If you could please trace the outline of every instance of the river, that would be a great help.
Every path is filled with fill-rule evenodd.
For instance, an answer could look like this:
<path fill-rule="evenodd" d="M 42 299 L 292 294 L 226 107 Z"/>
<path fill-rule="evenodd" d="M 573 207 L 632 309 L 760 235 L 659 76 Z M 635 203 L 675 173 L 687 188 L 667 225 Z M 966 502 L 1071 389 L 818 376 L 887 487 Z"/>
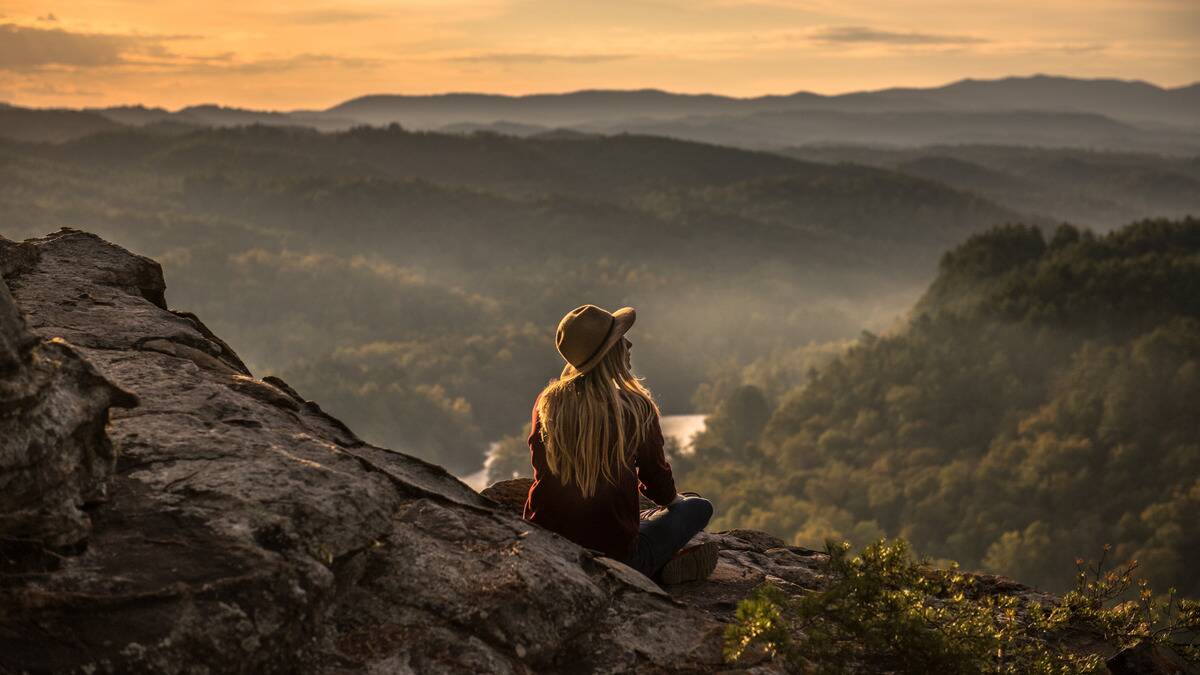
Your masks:
<path fill-rule="evenodd" d="M 703 414 L 683 414 L 679 415 L 663 415 L 660 420 L 664 436 L 676 438 L 684 454 L 691 451 L 691 440 L 696 433 L 703 430 L 707 416 Z M 487 486 L 487 467 L 486 460 L 484 466 L 470 474 L 460 477 L 466 484 L 478 491 Z M 494 442 L 489 448 L 489 454 L 496 447 Z"/>

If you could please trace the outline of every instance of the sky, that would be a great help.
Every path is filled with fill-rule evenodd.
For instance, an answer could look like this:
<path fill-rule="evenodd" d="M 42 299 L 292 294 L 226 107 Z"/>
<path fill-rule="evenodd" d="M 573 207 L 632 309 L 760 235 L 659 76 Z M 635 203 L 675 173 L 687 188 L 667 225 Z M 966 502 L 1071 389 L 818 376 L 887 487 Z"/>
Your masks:
<path fill-rule="evenodd" d="M 827 94 L 899 86 L 935 86 L 961 79 L 1043 74 L 1144 80 L 1163 86 L 1181 86 L 1200 79 L 1200 0 L 1006 0 L 1000 3 L 965 0 L 536 0 L 291 0 L 287 3 L 174 0 L 84 0 L 69 2 L 0 1 L 0 102 L 36 107 L 85 107 L 132 104 L 171 108 L 206 103 L 261 109 L 321 109 L 369 93 L 427 94 L 460 91 L 518 94 L 600 88 L 619 89 L 653 88 L 743 96 L 810 91 Z"/>

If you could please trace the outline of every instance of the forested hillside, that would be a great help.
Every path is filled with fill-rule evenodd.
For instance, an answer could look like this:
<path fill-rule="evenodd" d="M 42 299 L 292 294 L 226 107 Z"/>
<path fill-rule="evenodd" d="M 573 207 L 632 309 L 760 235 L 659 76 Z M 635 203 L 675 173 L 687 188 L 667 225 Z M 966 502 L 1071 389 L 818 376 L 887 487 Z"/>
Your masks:
<path fill-rule="evenodd" d="M 814 373 L 808 384 L 783 392 L 771 386 L 770 370 L 750 373 L 726 393 L 693 455 L 676 458 L 680 482 L 715 499 L 719 516 L 714 527 L 759 527 L 811 545 L 833 536 L 864 544 L 886 535 L 906 537 L 923 553 L 1058 589 L 1070 579 L 1075 557 L 1095 557 L 1104 544 L 1112 544 L 1111 560 L 1136 559 L 1159 587 L 1177 586 L 1184 595 L 1200 595 L 1200 532 L 1195 515 L 1200 509 L 1200 219 L 1140 221 L 1103 236 L 1064 225 L 1048 236 L 1032 226 L 1006 226 L 975 236 L 943 257 L 936 278 L 903 328 L 886 335 L 866 334 L 847 352 Z M 795 366 L 783 357 L 774 368 L 785 372 Z"/>
<path fill-rule="evenodd" d="M 1139 153 L 1116 153 L 1053 147 L 1019 147 L 1007 145 L 940 145 L 909 149 L 827 145 L 791 148 L 783 154 L 809 161 L 860 164 L 887 168 L 959 188 L 1013 208 L 1032 211 L 1064 221 L 1108 229 L 1142 218 L 1155 217 L 1177 218 L 1200 212 L 1200 156 L 1176 157 Z"/>
<path fill-rule="evenodd" d="M 882 326 L 917 296 L 941 250 L 976 231 L 1023 216 L 979 197 L 885 169 L 817 164 L 774 155 L 658 138 L 630 136 L 527 139 L 500 136 L 412 133 L 397 126 L 324 134 L 308 129 L 253 126 L 221 129 L 152 128 L 96 134 L 62 144 L 0 143 L 0 232 L 16 240 L 70 225 L 99 233 L 164 263 L 172 305 L 200 312 L 259 374 L 277 373 L 303 391 L 320 391 L 322 403 L 373 441 L 410 451 L 462 472 L 476 469 L 489 442 L 520 430 L 536 392 L 561 366 L 550 339 L 561 314 L 583 302 L 639 308 L 637 355 L 667 412 L 689 412 L 696 389 L 728 365 L 743 365 L 773 350 L 852 337 L 864 326 Z"/>
<path fill-rule="evenodd" d="M 98 113 L 72 110 L 38 110 L 22 108 L 0 104 L 0 139 L 6 139 L 37 142 L 59 142 L 84 136 L 103 131 L 119 129 L 121 125 Z"/>

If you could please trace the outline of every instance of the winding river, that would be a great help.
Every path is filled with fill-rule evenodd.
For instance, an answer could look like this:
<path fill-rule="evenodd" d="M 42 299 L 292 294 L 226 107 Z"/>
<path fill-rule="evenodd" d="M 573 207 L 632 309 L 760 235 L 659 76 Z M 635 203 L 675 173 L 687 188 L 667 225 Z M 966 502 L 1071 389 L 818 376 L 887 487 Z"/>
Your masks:
<path fill-rule="evenodd" d="M 703 429 L 708 415 L 702 414 L 684 414 L 680 415 L 662 415 L 661 424 L 664 436 L 676 438 L 685 453 L 691 451 L 691 440 L 696 433 Z M 487 486 L 487 472 L 486 465 L 475 472 L 460 477 L 466 484 L 478 491 Z M 495 448 L 494 442 L 489 449 L 489 453 Z"/>

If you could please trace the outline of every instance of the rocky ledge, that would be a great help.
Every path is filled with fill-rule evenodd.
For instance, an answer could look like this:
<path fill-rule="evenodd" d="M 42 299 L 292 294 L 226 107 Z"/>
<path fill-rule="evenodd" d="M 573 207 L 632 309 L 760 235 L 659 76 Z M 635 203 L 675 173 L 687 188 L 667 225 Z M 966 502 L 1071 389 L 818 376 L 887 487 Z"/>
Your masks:
<path fill-rule="evenodd" d="M 506 482 L 478 494 L 438 466 L 369 444 L 276 377 L 255 378 L 232 350 L 193 315 L 167 308 L 160 265 L 87 233 L 68 229 L 20 244 L 0 238 L 0 503 L 0 672 L 396 672 L 710 672 L 722 670 L 721 635 L 738 601 L 765 580 L 797 593 L 821 586 L 824 556 L 760 532 L 738 531 L 699 535 L 720 544 L 720 564 L 711 580 L 663 589 L 628 568 L 521 520 L 518 512 L 527 484 Z M 988 578 L 996 593 L 1034 594 L 1009 580 Z M 766 661 L 742 666 L 754 672 L 777 672 L 779 665 Z"/>

